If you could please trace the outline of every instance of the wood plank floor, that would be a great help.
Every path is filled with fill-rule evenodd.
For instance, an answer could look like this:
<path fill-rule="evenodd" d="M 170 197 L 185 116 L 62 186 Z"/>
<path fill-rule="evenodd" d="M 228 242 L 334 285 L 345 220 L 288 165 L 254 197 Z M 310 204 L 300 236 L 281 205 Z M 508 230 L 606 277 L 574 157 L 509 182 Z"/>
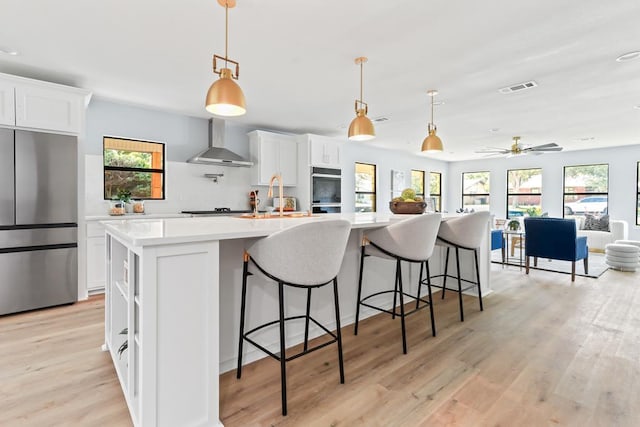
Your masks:
<path fill-rule="evenodd" d="M 599 280 L 577 277 L 573 285 L 567 275 L 533 270 L 528 277 L 516 268 L 503 269 L 494 264 L 492 273 L 494 294 L 485 299 L 485 312 L 479 313 L 476 299 L 466 299 L 466 322 L 459 323 L 456 295 L 435 302 L 438 337 L 431 337 L 426 310 L 407 318 L 409 355 L 402 355 L 399 321 L 380 315 L 362 322 L 359 336 L 353 336 L 351 325 L 343 328 L 346 384 L 339 384 L 335 345 L 288 363 L 289 417 L 280 416 L 279 363 L 268 358 L 244 367 L 242 380 L 236 380 L 234 371 L 221 375 L 221 417 L 225 426 L 530 426 L 554 425 L 571 426 L 639 426 L 640 418 L 640 275 L 608 271 Z M 94 296 L 89 302 L 0 318 L 0 426 L 131 426 L 126 406 L 109 355 L 99 350 L 103 337 L 103 298 Z"/>

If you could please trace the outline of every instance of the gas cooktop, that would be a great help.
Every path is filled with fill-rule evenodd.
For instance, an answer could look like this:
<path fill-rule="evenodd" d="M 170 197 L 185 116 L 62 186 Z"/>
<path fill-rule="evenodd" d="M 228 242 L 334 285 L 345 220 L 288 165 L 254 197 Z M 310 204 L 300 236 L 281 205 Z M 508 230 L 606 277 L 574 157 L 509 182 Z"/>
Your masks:
<path fill-rule="evenodd" d="M 226 215 L 235 214 L 248 213 L 252 211 L 248 210 L 232 210 L 229 208 L 215 208 L 211 210 L 194 210 L 182 211 L 181 213 L 185 214 L 198 215 Z"/>

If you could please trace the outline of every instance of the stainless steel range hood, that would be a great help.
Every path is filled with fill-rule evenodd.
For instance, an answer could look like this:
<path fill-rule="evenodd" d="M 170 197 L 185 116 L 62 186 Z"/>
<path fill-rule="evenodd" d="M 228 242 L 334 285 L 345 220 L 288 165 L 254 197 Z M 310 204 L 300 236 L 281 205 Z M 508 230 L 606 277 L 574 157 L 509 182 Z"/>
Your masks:
<path fill-rule="evenodd" d="M 225 133 L 225 121 L 222 119 L 212 118 L 209 122 L 209 148 L 199 153 L 187 160 L 188 163 L 206 164 L 233 167 L 249 167 L 253 166 L 253 162 L 247 160 L 235 153 L 225 148 L 224 149 Z"/>

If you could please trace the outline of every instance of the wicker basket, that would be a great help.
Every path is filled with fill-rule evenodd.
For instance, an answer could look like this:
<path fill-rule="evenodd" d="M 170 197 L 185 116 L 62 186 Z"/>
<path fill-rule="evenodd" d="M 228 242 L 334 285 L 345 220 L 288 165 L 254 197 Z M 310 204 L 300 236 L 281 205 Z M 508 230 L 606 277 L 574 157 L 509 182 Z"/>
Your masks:
<path fill-rule="evenodd" d="M 390 210 L 395 214 L 420 214 L 424 213 L 426 206 L 426 202 L 408 202 L 390 201 L 389 206 Z"/>

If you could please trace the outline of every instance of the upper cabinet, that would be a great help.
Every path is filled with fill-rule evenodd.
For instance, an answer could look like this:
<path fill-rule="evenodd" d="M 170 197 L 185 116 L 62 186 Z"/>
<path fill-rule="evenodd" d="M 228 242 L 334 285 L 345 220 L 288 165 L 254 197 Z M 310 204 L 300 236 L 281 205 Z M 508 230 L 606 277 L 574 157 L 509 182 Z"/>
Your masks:
<path fill-rule="evenodd" d="M 15 85 L 11 83 L 0 80 L 0 125 L 8 125 L 12 126 L 15 125 Z"/>
<path fill-rule="evenodd" d="M 83 112 L 90 98 L 90 93 L 81 89 L 45 82 L 8 75 L 0 73 L 0 124 L 26 129 L 41 130 L 72 134 L 79 134 L 82 130 Z"/>
<path fill-rule="evenodd" d="M 281 175 L 284 186 L 297 186 L 298 146 L 295 136 L 262 131 L 253 131 L 248 134 L 250 138 L 250 145 L 251 159 L 254 163 L 252 170 L 252 185 L 269 185 L 271 177 L 275 174 Z"/>
<path fill-rule="evenodd" d="M 311 166 L 316 166 L 340 169 L 341 167 L 341 154 L 342 144 L 340 141 L 333 139 L 316 135 L 306 135 L 309 141 L 310 163 Z"/>

